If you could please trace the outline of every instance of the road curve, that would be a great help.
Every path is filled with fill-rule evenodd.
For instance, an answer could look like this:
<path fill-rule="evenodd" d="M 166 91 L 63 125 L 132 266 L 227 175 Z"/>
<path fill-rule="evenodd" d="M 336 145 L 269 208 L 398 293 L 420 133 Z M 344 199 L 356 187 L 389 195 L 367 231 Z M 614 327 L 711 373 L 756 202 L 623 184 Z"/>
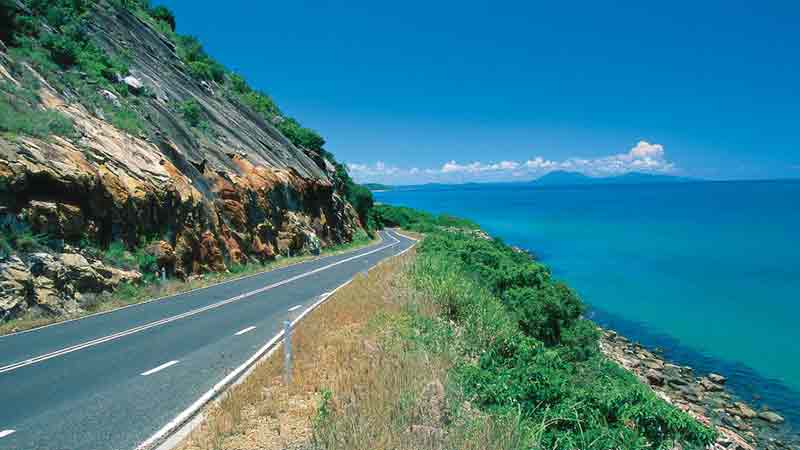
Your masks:
<path fill-rule="evenodd" d="M 143 304 L 21 333 L 0 337 L 0 449 L 17 450 L 132 450 L 144 442 L 249 359 L 281 330 L 289 308 L 300 305 L 299 313 L 342 284 L 386 258 L 399 254 L 413 245 L 413 241 L 391 231 L 382 231 L 382 242 L 354 251 L 313 260 Z"/>

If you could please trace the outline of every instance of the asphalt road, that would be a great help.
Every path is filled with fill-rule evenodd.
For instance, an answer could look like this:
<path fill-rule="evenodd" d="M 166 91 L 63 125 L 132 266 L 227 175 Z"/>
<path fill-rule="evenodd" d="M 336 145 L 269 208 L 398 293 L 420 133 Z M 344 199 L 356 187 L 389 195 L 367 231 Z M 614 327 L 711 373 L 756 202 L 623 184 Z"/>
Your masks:
<path fill-rule="evenodd" d="M 410 247 L 414 242 L 396 233 L 384 231 L 381 242 L 359 250 L 306 262 L 164 299 L 74 321 L 62 323 L 22 333 L 0 337 L 0 450 L 131 450 L 146 440 L 188 407 L 235 368 L 241 365 L 281 330 L 289 308 L 300 305 L 298 313 L 359 273 Z"/>

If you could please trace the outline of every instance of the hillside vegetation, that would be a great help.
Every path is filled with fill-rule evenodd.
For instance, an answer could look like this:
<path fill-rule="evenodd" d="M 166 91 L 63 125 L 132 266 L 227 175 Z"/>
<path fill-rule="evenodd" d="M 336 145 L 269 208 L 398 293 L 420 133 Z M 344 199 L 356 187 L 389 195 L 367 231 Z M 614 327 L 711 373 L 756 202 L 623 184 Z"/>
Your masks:
<path fill-rule="evenodd" d="M 387 224 L 404 226 L 428 233 L 418 247 L 416 260 L 410 271 L 411 285 L 434 301 L 436 314 L 424 314 L 425 308 L 408 310 L 409 329 L 405 334 L 411 346 L 434 352 L 445 352 L 452 363 L 447 376 L 450 390 L 502 423 L 515 423 L 516 448 L 642 449 L 647 448 L 703 448 L 714 441 L 715 433 L 658 397 L 634 376 L 605 357 L 598 348 L 599 332 L 595 324 L 583 318 L 585 305 L 570 287 L 554 279 L 546 266 L 494 239 L 488 238 L 468 221 L 380 204 L 376 212 Z M 463 414 L 454 404 L 453 418 Z"/>
<path fill-rule="evenodd" d="M 598 348 L 598 328 L 580 316 L 585 306 L 570 288 L 554 280 L 546 267 L 475 228 L 459 228 L 432 215 L 408 209 L 382 205 L 377 209 L 387 216 L 407 218 L 416 228 L 430 230 L 413 250 L 382 263 L 337 292 L 299 324 L 293 336 L 294 374 L 290 387 L 283 382 L 283 358 L 277 354 L 258 367 L 218 405 L 210 409 L 203 424 L 178 448 L 192 450 L 260 448 L 266 450 L 293 448 L 328 450 L 414 449 L 532 450 L 559 449 L 702 449 L 715 440 L 715 433 L 663 400 L 631 374 L 605 357 Z"/>
<path fill-rule="evenodd" d="M 325 147 L 325 138 L 286 113 L 267 95 L 211 57 L 196 38 L 179 34 L 180 22 L 168 8 L 139 0 L 0 0 L 0 282 L 7 286 L 0 294 L 0 321 L 28 318 L 75 316 L 94 307 L 89 297 L 116 289 L 121 282 L 142 284 L 163 276 L 185 280 L 203 274 L 268 263 L 280 256 L 313 254 L 360 239 L 374 228 L 371 191 L 353 182 L 346 169 Z M 92 273 L 91 290 L 66 274 Z M 107 269 L 122 263 L 124 273 Z M 44 259 L 52 270 L 42 273 Z M 76 266 L 67 271 L 64 260 Z"/>
<path fill-rule="evenodd" d="M 0 87 L 4 95 L 0 95 L 0 132 L 29 134 L 34 136 L 69 135 L 74 132 L 70 120 L 54 111 L 37 108 L 39 82 L 21 66 L 28 63 L 58 88 L 69 88 L 77 92 L 77 100 L 93 109 L 98 109 L 109 116 L 112 123 L 124 130 L 136 133 L 150 131 L 150 126 L 137 108 L 139 102 L 122 78 L 129 72 L 129 56 L 124 54 L 110 54 L 92 42 L 89 32 L 93 7 L 103 7 L 103 1 L 79 0 L 0 0 L 0 40 L 10 47 L 10 54 L 15 61 L 15 69 L 22 73 L 24 82 L 18 87 L 4 79 Z M 317 152 L 333 164 L 337 187 L 356 208 L 364 224 L 368 222 L 369 210 L 372 205 L 372 196 L 368 189 L 353 182 L 343 164 L 324 148 L 325 140 L 319 133 L 301 125 L 297 119 L 286 116 L 268 94 L 251 87 L 241 75 L 231 72 L 205 52 L 200 42 L 195 37 L 176 34 L 176 18 L 170 10 L 163 6 L 152 7 L 147 0 L 108 0 L 120 7 L 127 8 L 168 38 L 175 47 L 178 55 L 187 65 L 192 76 L 201 81 L 212 81 L 223 85 L 225 95 L 233 97 L 277 127 L 294 145 Z M 182 115 L 192 126 L 208 130 L 197 102 L 190 101 L 178 105 Z M 99 88 L 115 94 L 114 102 L 98 92 Z"/>

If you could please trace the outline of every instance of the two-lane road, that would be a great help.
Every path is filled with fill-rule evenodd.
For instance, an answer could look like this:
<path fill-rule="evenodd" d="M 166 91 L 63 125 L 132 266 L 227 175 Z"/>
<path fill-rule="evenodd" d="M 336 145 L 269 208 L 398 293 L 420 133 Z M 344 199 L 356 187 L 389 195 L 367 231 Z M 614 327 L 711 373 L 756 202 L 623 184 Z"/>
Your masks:
<path fill-rule="evenodd" d="M 400 253 L 413 245 L 413 241 L 390 231 L 383 231 L 381 242 L 359 250 L 306 262 L 156 301 L 0 338 L 0 449 L 51 450 L 131 450 L 141 444 L 210 390 L 235 368 L 239 368 L 281 330 L 289 308 L 300 305 L 299 313 L 342 284 L 386 258 Z"/>

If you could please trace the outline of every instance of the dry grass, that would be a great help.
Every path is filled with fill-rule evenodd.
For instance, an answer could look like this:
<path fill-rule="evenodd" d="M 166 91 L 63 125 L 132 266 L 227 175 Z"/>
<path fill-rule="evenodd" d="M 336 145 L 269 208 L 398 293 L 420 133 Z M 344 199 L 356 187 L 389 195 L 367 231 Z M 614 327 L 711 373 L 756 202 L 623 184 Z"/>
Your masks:
<path fill-rule="evenodd" d="M 448 390 L 447 372 L 452 363 L 446 351 L 433 353 L 414 346 L 408 339 L 408 333 L 413 333 L 409 308 L 433 318 L 439 311 L 409 286 L 405 277 L 415 255 L 413 251 L 384 262 L 337 293 L 299 324 L 293 336 L 295 361 L 293 383 L 288 389 L 282 380 L 282 352 L 278 352 L 258 366 L 243 383 L 231 389 L 222 400 L 209 408 L 204 421 L 178 448 L 182 450 L 363 449 L 486 449 L 518 448 L 519 440 L 515 423 L 496 422 L 472 410 L 459 394 Z"/>
<path fill-rule="evenodd" d="M 273 261 L 263 264 L 252 264 L 235 273 L 229 272 L 222 272 L 210 273 L 191 278 L 185 282 L 177 279 L 171 279 L 167 281 L 135 286 L 126 286 L 112 293 L 105 293 L 96 295 L 84 294 L 90 299 L 84 302 L 84 311 L 69 316 L 45 317 L 23 317 L 0 323 L 0 336 L 21 331 L 25 331 L 44 326 L 101 312 L 105 312 L 154 299 L 171 296 L 204 287 L 285 267 L 290 265 L 347 252 L 378 243 L 380 239 L 374 239 L 367 242 L 355 245 L 344 245 L 324 250 L 320 256 L 309 255 L 292 257 L 279 257 Z"/>

